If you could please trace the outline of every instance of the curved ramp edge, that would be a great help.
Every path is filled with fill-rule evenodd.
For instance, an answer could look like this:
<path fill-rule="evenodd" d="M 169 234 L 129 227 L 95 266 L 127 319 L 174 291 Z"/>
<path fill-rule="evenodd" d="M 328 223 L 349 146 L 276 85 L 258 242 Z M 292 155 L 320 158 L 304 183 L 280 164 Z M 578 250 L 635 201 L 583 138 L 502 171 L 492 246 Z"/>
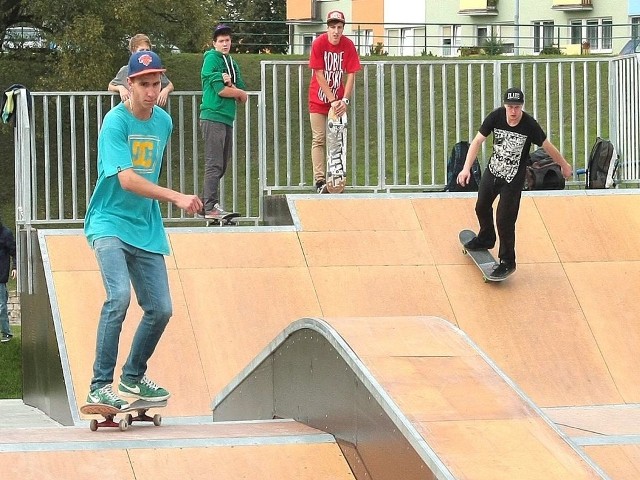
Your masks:
<path fill-rule="evenodd" d="M 373 478 L 394 478 L 401 466 L 404 478 L 434 478 L 443 479 L 466 478 L 487 479 L 506 478 L 570 478 L 579 479 L 608 478 L 592 460 L 563 434 L 526 395 L 457 327 L 439 317 L 374 317 L 370 318 L 302 318 L 290 324 L 226 387 L 213 399 L 213 421 L 291 418 L 332 434 L 339 440 L 353 445 Z"/>

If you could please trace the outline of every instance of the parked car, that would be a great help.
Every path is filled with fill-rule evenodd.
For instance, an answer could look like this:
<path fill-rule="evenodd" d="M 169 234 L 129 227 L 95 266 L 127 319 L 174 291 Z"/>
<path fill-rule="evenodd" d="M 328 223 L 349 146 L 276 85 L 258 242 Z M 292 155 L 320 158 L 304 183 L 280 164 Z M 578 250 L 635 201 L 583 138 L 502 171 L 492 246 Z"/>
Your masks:
<path fill-rule="evenodd" d="M 55 45 L 47 41 L 45 33 L 40 29 L 29 26 L 17 26 L 7 28 L 2 43 L 2 50 L 10 50 L 23 49 L 38 50 L 55 49 Z"/>
<path fill-rule="evenodd" d="M 630 40 L 625 44 L 620 52 L 620 55 L 639 53 L 640 53 L 640 38 L 636 38 Z"/>

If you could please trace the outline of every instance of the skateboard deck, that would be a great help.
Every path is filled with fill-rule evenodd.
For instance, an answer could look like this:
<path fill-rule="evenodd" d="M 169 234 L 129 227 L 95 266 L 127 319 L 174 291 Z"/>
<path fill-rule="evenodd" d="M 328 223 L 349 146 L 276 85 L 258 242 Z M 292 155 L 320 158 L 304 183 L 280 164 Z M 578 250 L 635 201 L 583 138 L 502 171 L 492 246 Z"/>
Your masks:
<path fill-rule="evenodd" d="M 241 216 L 239 215 L 241 214 L 233 212 L 235 213 L 230 213 L 218 219 L 205 218 L 207 226 L 221 226 L 236 225 L 236 222 L 232 220 Z"/>
<path fill-rule="evenodd" d="M 337 117 L 333 108 L 331 108 L 328 115 L 326 142 L 327 160 L 327 173 L 326 184 L 323 193 L 343 193 L 346 181 L 346 159 L 347 137 L 347 117 L 346 113 L 339 117 Z"/>
<path fill-rule="evenodd" d="M 504 280 L 508 277 L 499 277 L 501 278 L 490 276 L 497 263 L 496 260 L 488 250 L 478 250 L 471 251 L 464 248 L 464 244 L 477 236 L 473 231 L 467 230 L 462 230 L 459 234 L 459 238 L 460 242 L 463 247 L 463 253 L 471 257 L 482 273 L 485 282 L 499 282 Z"/>
<path fill-rule="evenodd" d="M 152 417 L 145 413 L 152 408 L 162 408 L 167 406 L 167 400 L 153 402 L 142 400 L 136 400 L 130 404 L 129 408 L 122 410 L 117 409 L 111 406 L 103 404 L 86 404 L 80 407 L 80 411 L 85 414 L 101 415 L 104 419 L 100 422 L 94 418 L 90 422 L 90 430 L 95 431 L 102 427 L 116 427 L 123 431 L 127 430 L 132 423 L 139 422 L 151 422 L 156 426 L 160 426 L 162 419 L 161 414 L 156 414 Z M 125 417 L 116 422 L 114 417 L 119 414 L 125 414 Z M 135 418 L 130 412 L 136 411 Z"/>

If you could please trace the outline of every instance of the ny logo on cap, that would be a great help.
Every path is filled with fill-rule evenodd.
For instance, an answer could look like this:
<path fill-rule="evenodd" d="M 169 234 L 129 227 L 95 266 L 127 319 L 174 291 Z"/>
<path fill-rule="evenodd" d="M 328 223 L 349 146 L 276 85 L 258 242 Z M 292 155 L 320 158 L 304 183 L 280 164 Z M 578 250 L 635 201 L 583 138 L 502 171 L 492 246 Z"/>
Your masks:
<path fill-rule="evenodd" d="M 142 54 L 138 59 L 138 61 L 139 63 L 144 65 L 145 66 L 149 66 L 153 61 L 153 59 L 151 55 L 147 54 Z"/>

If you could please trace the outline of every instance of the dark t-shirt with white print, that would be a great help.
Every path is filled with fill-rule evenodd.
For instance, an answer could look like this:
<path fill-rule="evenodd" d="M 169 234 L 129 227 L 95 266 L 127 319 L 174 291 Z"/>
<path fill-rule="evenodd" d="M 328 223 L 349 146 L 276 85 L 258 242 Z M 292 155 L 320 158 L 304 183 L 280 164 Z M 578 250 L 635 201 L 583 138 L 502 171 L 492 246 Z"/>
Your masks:
<path fill-rule="evenodd" d="M 492 131 L 494 135 L 493 144 L 493 151 L 488 166 L 491 173 L 497 177 L 504 179 L 509 183 L 516 178 L 520 181 L 524 181 L 527 161 L 532 143 L 541 146 L 547 136 L 536 120 L 524 111 L 519 124 L 513 127 L 507 123 L 506 110 L 504 106 L 496 109 L 486 117 L 479 130 L 482 135 L 488 137 Z"/>

